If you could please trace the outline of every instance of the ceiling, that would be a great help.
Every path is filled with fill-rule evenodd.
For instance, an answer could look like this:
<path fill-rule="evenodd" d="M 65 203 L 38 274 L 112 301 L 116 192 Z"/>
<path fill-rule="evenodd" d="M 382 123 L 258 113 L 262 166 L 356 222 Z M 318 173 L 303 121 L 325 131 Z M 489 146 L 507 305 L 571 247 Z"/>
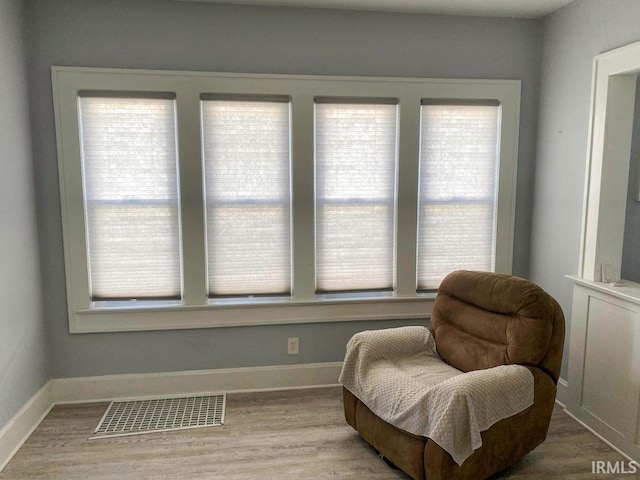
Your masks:
<path fill-rule="evenodd" d="M 280 6 L 342 9 L 416 13 L 479 16 L 525 18 L 540 18 L 554 11 L 574 0 L 185 0 L 192 1 L 211 2 L 233 4 L 245 4 L 271 6 Z"/>

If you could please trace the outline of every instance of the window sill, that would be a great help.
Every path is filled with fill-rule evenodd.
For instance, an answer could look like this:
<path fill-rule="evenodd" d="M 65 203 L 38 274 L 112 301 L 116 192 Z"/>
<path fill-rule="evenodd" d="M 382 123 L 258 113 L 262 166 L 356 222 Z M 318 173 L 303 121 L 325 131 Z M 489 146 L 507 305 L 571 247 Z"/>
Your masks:
<path fill-rule="evenodd" d="M 211 302 L 206 305 L 193 306 L 181 304 L 122 306 L 97 307 L 70 312 L 70 333 L 81 333 L 185 329 L 267 325 L 336 322 L 371 320 L 417 319 L 430 317 L 435 294 L 423 294 L 413 297 L 400 297 L 390 296 L 359 298 L 319 298 L 313 301 L 298 301 L 286 299 L 255 302 L 257 299 L 245 299 L 235 302 Z"/>
<path fill-rule="evenodd" d="M 622 279 L 617 282 L 613 282 L 616 284 L 588 280 L 576 275 L 566 275 L 565 277 L 571 280 L 577 285 L 601 292 L 628 302 L 640 305 L 640 284 L 629 280 Z"/>

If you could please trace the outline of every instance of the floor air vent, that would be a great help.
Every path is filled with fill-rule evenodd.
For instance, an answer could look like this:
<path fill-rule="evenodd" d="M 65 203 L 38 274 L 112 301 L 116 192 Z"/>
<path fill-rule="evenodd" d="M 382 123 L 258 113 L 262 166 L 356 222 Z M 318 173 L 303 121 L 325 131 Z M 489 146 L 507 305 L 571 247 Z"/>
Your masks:
<path fill-rule="evenodd" d="M 117 402 L 112 402 L 94 432 L 92 439 L 150 433 L 220 425 L 224 423 L 226 396 L 222 394 L 210 396 L 198 396 L 175 398 L 166 398 Z"/>

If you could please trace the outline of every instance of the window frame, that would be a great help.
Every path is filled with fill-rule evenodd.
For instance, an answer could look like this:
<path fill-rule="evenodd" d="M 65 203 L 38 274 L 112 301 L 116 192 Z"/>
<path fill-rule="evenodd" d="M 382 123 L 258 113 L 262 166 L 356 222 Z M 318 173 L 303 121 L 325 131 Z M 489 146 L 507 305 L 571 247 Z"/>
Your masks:
<path fill-rule="evenodd" d="M 417 242 L 418 173 L 420 142 L 420 106 L 422 99 L 498 100 L 501 108 L 495 271 L 510 274 L 512 266 L 521 81 L 517 80 L 482 80 L 320 76 L 220 73 L 63 67 L 53 66 L 52 77 L 64 245 L 69 328 L 71 333 L 159 330 L 257 325 L 400 319 L 421 319 L 430 317 L 434 294 L 417 292 L 416 258 Z M 183 254 L 182 302 L 119 302 L 109 306 L 92 304 L 89 289 L 77 102 L 78 92 L 83 90 L 138 92 L 175 92 L 176 98 L 180 210 Z M 283 95 L 291 97 L 291 172 L 292 296 L 282 299 L 240 297 L 236 300 L 210 301 L 207 294 L 204 187 L 201 152 L 200 95 L 202 94 Z M 314 101 L 315 97 L 352 97 L 397 98 L 399 103 L 398 158 L 395 241 L 395 291 L 387 296 L 357 294 L 329 297 L 315 294 L 314 155 Z"/>

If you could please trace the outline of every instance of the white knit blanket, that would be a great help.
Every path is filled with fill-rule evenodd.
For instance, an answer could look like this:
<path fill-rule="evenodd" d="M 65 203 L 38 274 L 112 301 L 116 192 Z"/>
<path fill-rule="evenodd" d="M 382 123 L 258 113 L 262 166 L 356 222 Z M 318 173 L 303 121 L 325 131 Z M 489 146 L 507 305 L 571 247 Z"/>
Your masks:
<path fill-rule="evenodd" d="M 482 445 L 481 433 L 500 420 L 519 413 L 534 403 L 534 381 L 532 373 L 525 367 L 518 365 L 506 365 L 464 373 L 445 363 L 437 354 L 435 340 L 426 327 L 412 326 L 384 330 L 366 331 L 354 335 L 348 343 L 346 355 L 339 381 L 374 413 L 387 422 L 412 434 L 429 437 L 451 455 L 458 466 Z"/>

